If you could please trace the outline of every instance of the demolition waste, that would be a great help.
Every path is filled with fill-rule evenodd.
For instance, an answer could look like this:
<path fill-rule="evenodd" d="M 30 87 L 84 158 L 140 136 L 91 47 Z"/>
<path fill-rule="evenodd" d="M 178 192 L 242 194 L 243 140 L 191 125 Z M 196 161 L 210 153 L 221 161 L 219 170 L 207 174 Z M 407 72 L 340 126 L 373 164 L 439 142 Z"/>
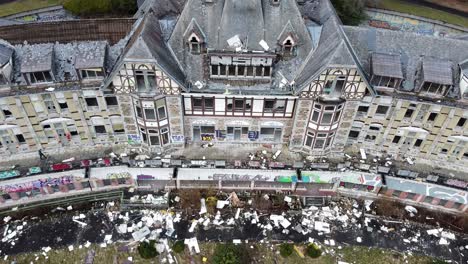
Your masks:
<path fill-rule="evenodd" d="M 77 249 L 89 248 L 93 243 L 104 248 L 116 243 L 135 248 L 141 241 L 156 241 L 155 245 L 160 263 L 177 263 L 171 244 L 182 239 L 192 255 L 200 254 L 200 242 L 209 241 L 213 242 L 220 241 L 251 246 L 257 243 L 272 245 L 284 242 L 305 243 L 313 243 L 319 246 L 325 254 L 334 255 L 336 249 L 354 245 L 390 249 L 409 254 L 427 255 L 447 260 L 460 260 L 464 264 L 468 259 L 468 238 L 466 234 L 456 232 L 437 226 L 428 226 L 405 220 L 386 219 L 376 215 L 373 207 L 375 202 L 367 200 L 342 199 L 330 202 L 325 206 L 309 206 L 301 209 L 296 206 L 300 203 L 296 197 L 282 196 L 284 205 L 296 209 L 286 210 L 255 210 L 252 199 L 239 198 L 233 191 L 227 198 L 214 201 L 201 198 L 197 207 L 188 209 L 180 208 L 182 200 L 177 194 L 171 196 L 167 193 L 161 196 L 150 194 L 141 195 L 134 194 L 129 200 L 134 203 L 166 207 L 166 209 L 145 209 L 123 210 L 117 202 L 99 203 L 100 208 L 85 211 L 75 210 L 72 206 L 55 208 L 54 211 L 60 214 L 44 218 L 36 216 L 30 216 L 17 219 L 11 216 L 3 217 L 1 230 L 3 234 L 0 247 L 4 262 L 13 259 L 12 255 L 28 252 L 35 252 L 37 264 L 47 261 L 49 251 L 58 248 L 67 248 L 71 251 Z M 405 209 L 408 218 L 418 214 L 418 209 L 407 205 Z M 275 194 L 266 194 L 260 199 L 271 200 Z"/>

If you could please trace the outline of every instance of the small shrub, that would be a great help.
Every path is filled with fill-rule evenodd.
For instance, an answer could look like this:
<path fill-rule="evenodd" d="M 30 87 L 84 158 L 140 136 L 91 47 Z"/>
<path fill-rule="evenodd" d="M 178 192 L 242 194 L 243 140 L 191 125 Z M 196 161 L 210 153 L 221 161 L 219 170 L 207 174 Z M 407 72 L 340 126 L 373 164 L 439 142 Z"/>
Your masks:
<path fill-rule="evenodd" d="M 138 251 L 140 255 L 143 259 L 150 259 L 155 257 L 159 254 L 158 253 L 155 247 L 155 241 L 153 240 L 152 239 L 149 243 L 145 241 L 140 243 L 138 247 Z"/>
<path fill-rule="evenodd" d="M 231 243 L 227 243 L 229 244 L 219 244 L 217 245 L 212 259 L 212 263 L 215 264 L 234 264 L 249 263 L 250 261 L 248 260 L 247 253 L 241 246 L 235 245 Z"/>
<path fill-rule="evenodd" d="M 176 241 L 172 247 L 172 250 L 176 253 L 180 253 L 184 251 L 185 247 L 184 241 L 180 240 L 178 241 Z"/>
<path fill-rule="evenodd" d="M 316 258 L 320 257 L 322 253 L 320 249 L 317 245 L 312 243 L 313 244 L 308 245 L 307 250 L 307 255 L 312 258 Z"/>
<path fill-rule="evenodd" d="M 290 244 L 284 243 L 280 245 L 280 255 L 285 258 L 290 256 L 293 252 L 294 248 L 293 244 Z"/>

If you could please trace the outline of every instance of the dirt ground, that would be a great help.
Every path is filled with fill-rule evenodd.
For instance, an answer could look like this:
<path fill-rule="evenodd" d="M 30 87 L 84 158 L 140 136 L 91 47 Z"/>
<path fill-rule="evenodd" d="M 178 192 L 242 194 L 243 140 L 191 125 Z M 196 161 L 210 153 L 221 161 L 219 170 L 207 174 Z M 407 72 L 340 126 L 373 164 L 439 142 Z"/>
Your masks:
<path fill-rule="evenodd" d="M 376 213 L 378 215 L 391 218 L 398 220 L 406 220 L 416 222 L 427 225 L 442 227 L 457 232 L 468 233 L 468 214 L 452 214 L 435 211 L 420 207 L 415 207 L 419 212 L 412 217 L 405 209 L 405 205 L 396 201 L 391 201 L 384 199 L 379 199 L 374 202 L 371 207 Z"/>
<path fill-rule="evenodd" d="M 468 0 L 442 0 L 444 1 L 438 0 L 424 0 L 427 2 L 433 3 L 439 5 L 454 9 L 466 12 L 468 13 Z"/>

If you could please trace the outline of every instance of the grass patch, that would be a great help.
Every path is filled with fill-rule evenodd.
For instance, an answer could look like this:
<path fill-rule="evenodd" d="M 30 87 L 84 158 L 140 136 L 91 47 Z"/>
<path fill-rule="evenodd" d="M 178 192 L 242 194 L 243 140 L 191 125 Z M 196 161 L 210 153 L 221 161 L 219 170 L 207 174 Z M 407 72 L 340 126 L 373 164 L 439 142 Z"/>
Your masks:
<path fill-rule="evenodd" d="M 352 263 L 405 264 L 403 263 L 421 264 L 438 263 L 436 259 L 427 256 L 411 255 L 404 255 L 398 252 L 373 248 L 361 247 L 356 246 L 339 249 L 336 247 L 322 248 L 323 254 L 318 258 L 314 259 L 307 256 L 302 256 L 297 251 L 306 252 L 307 244 L 297 244 L 294 250 L 290 256 L 286 258 L 282 258 L 279 253 L 280 245 L 251 243 L 242 246 L 246 253 L 254 263 L 277 264 L 280 258 L 282 264 L 336 264 L 338 260 Z M 94 263 L 122 263 L 131 256 L 134 264 L 150 262 L 141 258 L 136 248 L 131 249 L 127 252 L 122 252 L 118 251 L 119 245 L 112 245 L 105 248 L 102 248 L 97 245 L 93 245 L 89 248 L 78 249 L 76 245 L 74 250 L 70 252 L 67 248 L 56 250 L 50 250 L 47 261 L 41 253 L 42 252 L 22 254 L 8 257 L 7 261 L 4 261 L 2 256 L 0 263 L 10 263 L 14 260 L 18 263 L 52 263 L 83 264 L 89 250 L 95 250 L 95 254 Z M 199 243 L 201 254 L 189 256 L 188 249 L 179 254 L 172 254 L 176 257 L 179 264 L 198 264 L 213 263 L 214 257 L 218 243 Z M 149 260 L 158 263 L 159 257 Z M 202 261 L 205 256 L 208 262 Z"/>
<path fill-rule="evenodd" d="M 407 3 L 403 1 L 399 0 L 379 0 L 378 8 L 404 13 L 436 20 L 448 23 L 465 27 L 468 27 L 468 18 L 451 14 L 440 10 L 433 9 L 428 7 Z"/>
<path fill-rule="evenodd" d="M 16 14 L 22 12 L 33 10 L 37 9 L 51 6 L 60 5 L 63 3 L 63 0 L 17 0 L 12 2 L 3 4 L 0 5 L 0 17 L 5 16 Z"/>

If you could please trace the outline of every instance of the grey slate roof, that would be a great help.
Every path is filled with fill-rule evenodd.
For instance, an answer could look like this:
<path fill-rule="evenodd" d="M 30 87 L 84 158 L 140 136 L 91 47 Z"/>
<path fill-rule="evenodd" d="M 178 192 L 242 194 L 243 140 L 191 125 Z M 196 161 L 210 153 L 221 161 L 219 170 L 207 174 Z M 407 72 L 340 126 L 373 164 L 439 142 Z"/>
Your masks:
<path fill-rule="evenodd" d="M 468 76 L 468 59 L 460 63 L 460 65 L 459 65 L 462 72 L 467 76 Z"/>
<path fill-rule="evenodd" d="M 54 52 L 54 45 L 49 43 L 44 44 L 26 45 L 22 46 L 21 67 L 21 73 L 27 73 L 44 71 L 48 71 L 52 70 L 52 63 Z"/>
<path fill-rule="evenodd" d="M 168 43 L 187 75 L 188 82 L 193 82 L 206 80 L 203 70 L 203 56 L 191 54 L 186 47 L 186 40 L 184 36 L 195 20 L 205 37 L 206 47 L 211 50 L 235 52 L 235 48 L 229 47 L 227 40 L 238 34 L 243 44 L 243 48 L 250 50 L 265 52 L 259 43 L 263 39 L 271 49 L 265 53 L 271 53 L 280 48 L 278 42 L 286 25 L 290 24 L 286 29 L 294 32 L 298 39 L 298 45 L 296 49 L 297 56 L 289 61 L 280 62 L 274 70 L 280 70 L 282 74 L 273 73 L 273 86 L 279 83 L 283 75 L 291 81 L 295 73 L 312 49 L 312 40 L 295 0 L 282 0 L 278 6 L 271 5 L 269 0 L 218 0 L 206 4 L 204 0 L 187 0 L 186 7 L 182 12 L 173 31 Z M 208 80 L 207 88 L 211 87 L 215 88 L 217 85 Z"/>
<path fill-rule="evenodd" d="M 76 55 L 75 62 L 75 68 L 78 69 L 101 68 L 104 68 L 105 64 L 106 54 L 107 42 L 91 42 L 81 43 L 77 45 Z"/>
<path fill-rule="evenodd" d="M 399 78 L 403 78 L 402 68 L 400 55 L 396 55 L 380 53 L 372 53 L 372 74 L 375 75 L 389 77 Z"/>
<path fill-rule="evenodd" d="M 163 33 L 161 29 L 160 24 L 155 14 L 151 12 L 146 13 L 141 25 L 139 26 L 139 30 L 135 30 L 133 37 L 132 35 L 131 45 L 123 57 L 126 59 L 148 59 L 153 58 L 162 70 L 174 79 L 179 85 L 183 86 L 185 82 L 185 75 L 179 66 L 171 50 L 164 41 Z"/>
<path fill-rule="evenodd" d="M 441 60 L 434 58 L 428 58 L 423 58 L 423 64 L 422 66 L 424 81 L 431 82 L 439 84 L 448 85 L 453 85 L 453 75 L 452 68 L 453 66 L 451 62 L 446 60 Z"/>
<path fill-rule="evenodd" d="M 14 50 L 8 43 L 4 43 L 0 42 L 0 68 L 4 66 L 7 62 L 8 63 L 11 58 L 14 51 Z"/>
<path fill-rule="evenodd" d="M 345 33 L 357 54 L 360 62 L 364 69 L 369 73 L 370 71 L 370 55 L 375 52 L 393 54 L 399 54 L 401 57 L 404 78 L 402 90 L 407 91 L 414 91 L 415 85 L 419 87 L 420 78 L 415 74 L 421 70 L 421 65 L 424 58 L 432 57 L 441 60 L 451 61 L 453 74 L 456 79 L 459 70 L 455 67 L 461 62 L 468 59 L 468 41 L 446 38 L 435 37 L 415 34 L 414 33 L 380 29 L 359 27 L 343 26 Z M 459 88 L 455 82 L 455 86 L 447 96 L 452 98 L 459 97 Z"/>

